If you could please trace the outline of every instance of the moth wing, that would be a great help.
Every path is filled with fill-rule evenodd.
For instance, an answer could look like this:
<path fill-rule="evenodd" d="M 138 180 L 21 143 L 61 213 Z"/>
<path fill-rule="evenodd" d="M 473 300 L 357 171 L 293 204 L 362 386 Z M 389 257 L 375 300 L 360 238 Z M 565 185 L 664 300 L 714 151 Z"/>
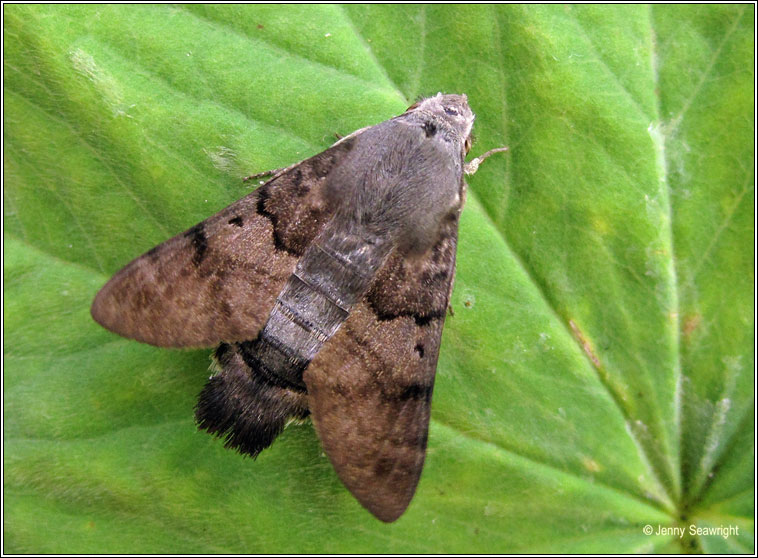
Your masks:
<path fill-rule="evenodd" d="M 392 522 L 403 513 L 411 501 L 420 477 L 425 457 L 432 391 L 442 331 L 454 275 L 457 222 L 447 222 L 437 243 L 424 257 L 408 259 L 399 255 L 391 256 L 379 272 L 366 296 L 353 309 L 345 322 L 309 365 L 304 375 L 313 422 L 324 449 L 341 480 L 362 505 L 383 522 Z"/>
<path fill-rule="evenodd" d="M 351 147 L 353 142 L 346 138 L 325 151 L 287 169 L 253 192 L 203 222 L 157 246 L 124 267 L 98 292 L 91 309 L 92 317 L 104 327 L 122 336 L 163 347 L 207 347 L 255 338 L 267 318 L 282 287 L 295 268 L 297 260 L 331 217 L 333 210 L 325 195 L 325 177 Z"/>

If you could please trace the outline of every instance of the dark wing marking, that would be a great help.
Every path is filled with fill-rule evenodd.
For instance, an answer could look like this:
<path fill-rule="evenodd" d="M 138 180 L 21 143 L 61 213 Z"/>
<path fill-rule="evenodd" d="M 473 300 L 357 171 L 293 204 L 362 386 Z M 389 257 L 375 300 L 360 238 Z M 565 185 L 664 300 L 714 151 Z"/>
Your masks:
<path fill-rule="evenodd" d="M 397 255 L 391 256 L 380 271 L 369 292 L 353 309 L 347 320 L 306 369 L 304 379 L 308 389 L 309 406 L 319 438 L 339 477 L 360 503 L 381 520 L 389 522 L 398 518 L 408 506 L 417 486 L 425 457 L 431 398 L 442 330 L 454 274 L 457 225 L 457 218 L 445 223 L 440 240 L 425 256 L 412 259 Z"/>
<path fill-rule="evenodd" d="M 252 193 L 183 233 L 157 246 L 122 269 L 100 290 L 91 307 L 92 317 L 107 329 L 126 337 L 163 347 L 211 347 L 220 343 L 254 339 L 265 322 L 282 287 L 295 268 L 298 259 L 331 216 L 333 209 L 324 192 L 325 177 L 352 146 L 352 140 L 343 140 L 325 151 L 286 170 Z"/>

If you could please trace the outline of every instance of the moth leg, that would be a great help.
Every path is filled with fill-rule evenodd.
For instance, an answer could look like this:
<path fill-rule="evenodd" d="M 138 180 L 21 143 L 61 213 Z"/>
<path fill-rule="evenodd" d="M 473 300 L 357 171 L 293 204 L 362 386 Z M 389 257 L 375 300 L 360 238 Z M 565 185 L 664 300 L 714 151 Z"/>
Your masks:
<path fill-rule="evenodd" d="M 495 148 L 488 151 L 482 155 L 472 160 L 464 165 L 464 172 L 469 175 L 473 174 L 477 171 L 479 166 L 484 160 L 490 156 L 495 153 L 508 151 L 509 147 L 505 147 Z"/>
<path fill-rule="evenodd" d="M 261 178 L 265 177 L 278 175 L 292 167 L 288 167 L 286 168 L 281 168 L 273 169 L 266 171 L 243 177 L 243 182 L 247 182 L 247 181 Z"/>
<path fill-rule="evenodd" d="M 450 281 L 448 288 L 447 299 L 447 310 L 450 316 L 454 316 L 454 312 L 452 304 L 452 294 L 454 287 L 454 281 Z M 457 262 L 453 261 L 451 272 L 451 276 L 455 276 L 456 263 Z"/>
<path fill-rule="evenodd" d="M 336 145 L 353 137 L 363 132 L 369 128 L 371 126 L 367 127 L 361 128 L 353 132 L 348 135 L 343 137 L 339 137 L 339 134 L 335 134 L 339 138 L 337 142 L 332 145 Z"/>
<path fill-rule="evenodd" d="M 304 161 L 300 161 L 287 167 L 273 169 L 266 171 L 254 174 L 243 178 L 243 182 L 251 180 L 270 176 L 271 178 L 269 182 L 294 168 L 299 166 Z"/>

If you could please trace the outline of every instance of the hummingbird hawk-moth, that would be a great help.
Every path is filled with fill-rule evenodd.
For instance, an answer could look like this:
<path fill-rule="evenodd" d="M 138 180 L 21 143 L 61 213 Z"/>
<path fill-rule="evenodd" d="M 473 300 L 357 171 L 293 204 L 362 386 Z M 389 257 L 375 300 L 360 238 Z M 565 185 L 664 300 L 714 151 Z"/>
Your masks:
<path fill-rule="evenodd" d="M 201 392 L 195 413 L 198 427 L 224 439 L 227 446 L 254 457 L 271 444 L 290 420 L 311 416 L 321 444 L 342 482 L 366 509 L 384 522 L 394 521 L 405 511 L 416 489 L 424 461 L 433 385 L 442 331 L 453 284 L 459 216 L 465 200 L 464 173 L 475 173 L 479 163 L 496 149 L 466 164 L 474 118 L 465 95 L 437 95 L 410 106 L 404 114 L 348 135 L 323 152 L 287 168 L 274 171 L 267 183 L 213 216 L 145 253 L 118 272 L 98 293 L 90 311 L 97 322 L 119 335 L 161 347 L 214 347 L 215 372 Z"/>

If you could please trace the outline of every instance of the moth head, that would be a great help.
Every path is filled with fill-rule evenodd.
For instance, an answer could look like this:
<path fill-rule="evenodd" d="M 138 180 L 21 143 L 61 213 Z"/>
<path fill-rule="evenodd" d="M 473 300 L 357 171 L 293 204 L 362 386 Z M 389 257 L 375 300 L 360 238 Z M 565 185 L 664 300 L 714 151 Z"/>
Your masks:
<path fill-rule="evenodd" d="M 438 118 L 442 119 L 453 129 L 458 133 L 463 141 L 467 152 L 471 144 L 470 136 L 475 116 L 468 104 L 466 95 L 445 94 L 439 93 L 435 96 L 420 100 L 410 107 L 406 112 L 417 111 L 423 111 L 434 114 Z"/>

